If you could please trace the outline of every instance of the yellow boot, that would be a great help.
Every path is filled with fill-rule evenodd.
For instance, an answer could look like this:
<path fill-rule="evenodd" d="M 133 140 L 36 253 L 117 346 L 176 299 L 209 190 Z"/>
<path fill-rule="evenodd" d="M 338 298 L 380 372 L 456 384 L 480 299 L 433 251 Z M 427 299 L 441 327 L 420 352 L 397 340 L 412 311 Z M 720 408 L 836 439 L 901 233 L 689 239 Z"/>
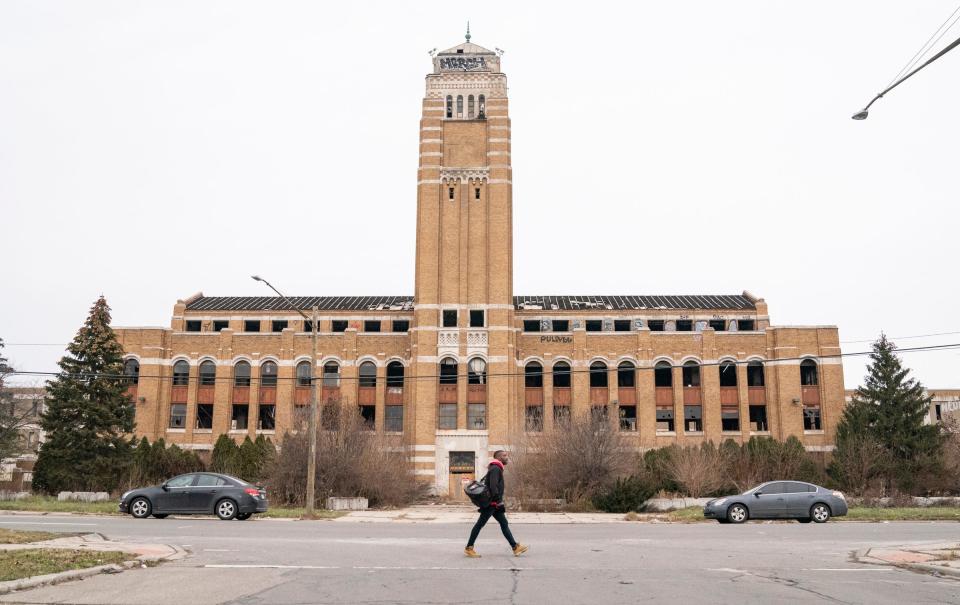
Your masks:
<path fill-rule="evenodd" d="M 528 546 L 523 545 L 518 542 L 514 548 L 513 547 L 513 552 L 515 556 L 519 556 L 524 553 L 528 551 Z"/>
<path fill-rule="evenodd" d="M 465 555 L 466 556 L 470 558 L 480 558 L 481 556 L 482 555 L 478 554 L 472 546 L 467 546 L 464 551 Z"/>

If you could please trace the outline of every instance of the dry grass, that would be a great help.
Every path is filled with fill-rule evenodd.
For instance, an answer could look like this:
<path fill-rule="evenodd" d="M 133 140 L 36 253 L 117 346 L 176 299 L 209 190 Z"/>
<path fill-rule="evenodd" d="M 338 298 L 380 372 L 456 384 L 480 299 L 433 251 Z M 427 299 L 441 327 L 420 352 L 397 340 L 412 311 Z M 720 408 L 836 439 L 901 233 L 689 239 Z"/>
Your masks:
<path fill-rule="evenodd" d="M 55 498 L 47 496 L 32 496 L 17 500 L 6 500 L 0 501 L 0 510 L 17 511 L 60 512 L 67 512 L 97 514 L 119 514 L 117 500 L 111 500 L 103 502 L 86 502 L 70 501 L 60 502 Z"/>
<path fill-rule="evenodd" d="M 99 552 L 67 549 L 24 549 L 16 550 L 0 551 L 0 581 L 7 581 L 71 570 L 83 569 L 100 565 L 121 563 L 136 557 L 134 554 L 112 551 Z"/>
<path fill-rule="evenodd" d="M 25 531 L 0 528 L 0 544 L 23 544 L 48 540 L 69 536 L 75 534 L 62 534 L 40 531 Z"/>

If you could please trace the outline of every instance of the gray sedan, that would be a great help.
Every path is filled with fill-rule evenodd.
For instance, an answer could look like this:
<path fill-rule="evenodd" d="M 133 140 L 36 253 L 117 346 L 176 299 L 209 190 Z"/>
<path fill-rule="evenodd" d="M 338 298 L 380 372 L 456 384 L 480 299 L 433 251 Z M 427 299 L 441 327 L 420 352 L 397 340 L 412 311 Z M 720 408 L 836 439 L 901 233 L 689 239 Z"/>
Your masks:
<path fill-rule="evenodd" d="M 161 519 L 171 514 L 214 514 L 222 520 L 246 520 L 256 513 L 267 512 L 268 504 L 265 490 L 230 475 L 202 472 L 181 475 L 173 478 L 158 486 L 130 490 L 122 495 L 119 504 L 119 511 L 141 519 L 151 516 Z"/>
<path fill-rule="evenodd" d="M 832 516 L 842 516 L 847 514 L 848 507 L 844 496 L 841 492 L 827 489 L 810 483 L 791 481 L 772 481 L 760 485 L 739 495 L 726 496 L 711 500 L 704 505 L 704 517 L 712 519 L 716 519 L 721 523 L 742 523 L 750 519 L 779 519 L 792 518 L 804 523 L 811 522 L 824 523 Z"/>

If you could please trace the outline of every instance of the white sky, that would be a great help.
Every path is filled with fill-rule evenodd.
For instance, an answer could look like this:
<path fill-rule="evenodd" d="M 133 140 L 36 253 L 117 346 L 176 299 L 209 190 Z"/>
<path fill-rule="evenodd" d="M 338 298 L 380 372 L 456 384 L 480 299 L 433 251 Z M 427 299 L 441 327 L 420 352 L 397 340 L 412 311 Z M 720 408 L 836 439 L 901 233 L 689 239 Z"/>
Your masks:
<path fill-rule="evenodd" d="M 954 51 L 877 103 L 865 123 L 849 119 L 890 79 L 956 6 L 957 0 L 913 2 L 522 2 L 446 3 L 430 2 L 57 2 L 6 0 L 0 4 L 0 239 L 4 261 L 0 334 L 9 344 L 5 351 L 19 369 L 53 371 L 63 348 L 24 343 L 67 343 L 100 293 L 107 295 L 117 325 L 169 325 L 174 302 L 201 289 L 206 295 L 267 295 L 248 275 L 258 272 L 290 295 L 413 294 L 418 123 L 429 49 L 458 45 L 469 17 L 475 43 L 507 50 L 502 62 L 510 84 L 514 172 L 515 294 L 732 294 L 747 289 L 767 299 L 775 325 L 838 324 L 843 341 L 959 331 L 957 135 L 960 130 L 960 50 Z M 927 387 L 960 387 L 960 351 L 912 353 L 904 358 Z M 863 360 L 845 362 L 846 384 L 855 387 L 863 377 Z M 956 335 L 897 341 L 902 346 L 960 342 Z M 960 25 L 940 41 L 939 48 L 960 35 Z M 869 343 L 849 343 L 845 351 L 866 350 Z"/>

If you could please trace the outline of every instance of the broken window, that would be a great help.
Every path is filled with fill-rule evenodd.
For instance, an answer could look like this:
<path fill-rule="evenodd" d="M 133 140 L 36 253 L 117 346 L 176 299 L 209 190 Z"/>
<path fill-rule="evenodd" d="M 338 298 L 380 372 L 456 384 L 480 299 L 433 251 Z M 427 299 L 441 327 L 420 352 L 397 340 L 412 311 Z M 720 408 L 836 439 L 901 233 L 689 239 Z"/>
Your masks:
<path fill-rule="evenodd" d="M 821 419 L 821 412 L 819 404 L 815 405 L 805 405 L 803 410 L 804 428 L 805 431 L 815 431 L 822 430 Z"/>
<path fill-rule="evenodd" d="M 446 96 L 446 118 L 453 118 L 453 99 L 451 95 Z"/>
<path fill-rule="evenodd" d="M 701 384 L 700 379 L 700 367 L 698 363 L 694 361 L 689 361 L 684 363 L 682 371 L 683 383 L 683 387 L 700 387 Z"/>
<path fill-rule="evenodd" d="M 468 95 L 468 118 L 474 118 L 475 108 L 475 99 L 473 95 Z"/>
<path fill-rule="evenodd" d="M 939 404 L 935 404 L 935 418 L 938 422 L 942 421 L 942 413 L 941 404 L 937 403 Z"/>
<path fill-rule="evenodd" d="M 455 188 L 453 187 L 449 187 L 448 190 L 448 199 L 452 201 L 455 200 Z"/>
<path fill-rule="evenodd" d="M 723 406 L 721 410 L 721 429 L 725 432 L 737 432 L 740 430 L 739 413 L 737 406 Z"/>
<path fill-rule="evenodd" d="M 123 367 L 123 373 L 128 384 L 137 385 L 139 380 L 140 365 L 138 360 L 132 358 L 125 361 Z"/>
<path fill-rule="evenodd" d="M 630 319 L 618 319 L 614 321 L 614 330 L 617 332 L 627 332 L 631 331 L 631 327 L 632 323 Z"/>
<path fill-rule="evenodd" d="M 244 332 L 260 332 L 260 320 L 244 320 Z"/>
<path fill-rule="evenodd" d="M 410 324 L 409 320 L 393 320 L 392 325 L 392 332 L 399 333 L 408 332 L 410 328 Z"/>
<path fill-rule="evenodd" d="M 569 320 L 552 320 L 552 330 L 555 332 L 566 332 L 570 331 L 570 324 Z"/>
<path fill-rule="evenodd" d="M 311 361 L 300 361 L 296 367 L 296 383 L 297 387 L 311 387 Z"/>
<path fill-rule="evenodd" d="M 384 431 L 389 432 L 402 432 L 403 428 L 403 405 L 385 405 Z"/>
<path fill-rule="evenodd" d="M 248 427 L 248 414 L 249 406 L 245 404 L 233 404 L 231 416 L 231 430 L 246 430 Z"/>
<path fill-rule="evenodd" d="M 475 190 L 475 198 L 476 200 L 480 200 L 481 198 L 481 189 L 478 187 L 476 187 Z"/>
<path fill-rule="evenodd" d="M 386 382 L 388 388 L 402 388 L 404 385 L 404 367 L 402 363 L 398 361 L 392 361 L 387 365 L 386 372 Z"/>
<path fill-rule="evenodd" d="M 543 405 L 531 405 L 525 407 L 525 431 L 530 432 L 541 432 L 543 429 Z"/>
<path fill-rule="evenodd" d="M 541 332 L 541 324 L 539 320 L 523 320 L 523 332 Z"/>
<path fill-rule="evenodd" d="M 457 113 L 457 117 L 462 119 L 463 115 L 463 96 L 458 94 L 456 101 Z"/>
<path fill-rule="evenodd" d="M 633 388 L 636 384 L 636 368 L 632 362 L 624 361 L 619 364 L 617 370 L 617 380 L 619 388 Z"/>
<path fill-rule="evenodd" d="M 647 323 L 649 330 L 653 332 L 662 332 L 665 328 L 665 324 L 664 320 L 649 320 Z"/>
<path fill-rule="evenodd" d="M 345 332 L 348 327 L 348 320 L 332 320 L 331 325 L 331 332 Z"/>
<path fill-rule="evenodd" d="M 186 328 L 185 328 L 187 332 L 200 332 L 202 324 L 200 320 L 187 320 L 186 323 Z"/>
<path fill-rule="evenodd" d="M 747 379 L 748 387 L 764 387 L 764 371 L 763 364 L 759 361 L 750 361 L 747 365 Z"/>
<path fill-rule="evenodd" d="M 530 389 L 541 389 L 543 386 L 543 369 L 540 363 L 536 362 L 530 362 L 525 367 L 525 388 Z"/>
<path fill-rule="evenodd" d="M 457 375 L 458 371 L 458 362 L 452 358 L 444 358 L 440 363 L 440 372 L 439 383 L 442 385 L 456 385 L 458 379 Z"/>
<path fill-rule="evenodd" d="M 654 374 L 656 387 L 672 387 L 672 367 L 670 363 L 665 361 L 660 361 L 655 365 Z"/>
<path fill-rule="evenodd" d="M 754 320 L 739 320 L 738 329 L 741 331 L 755 331 L 755 324 Z"/>
<path fill-rule="evenodd" d="M 241 361 L 235 364 L 234 369 L 234 387 L 249 387 L 251 383 L 251 368 L 249 362 Z"/>
<path fill-rule="evenodd" d="M 675 432 L 674 416 L 674 412 L 673 408 L 661 407 L 656 408 L 656 428 L 657 432 Z"/>
<path fill-rule="evenodd" d="M 596 361 L 590 364 L 589 379 L 591 388 L 607 388 L 608 384 L 607 367 L 605 363 L 601 361 Z"/>
<path fill-rule="evenodd" d="M 554 364 L 553 367 L 553 386 L 556 388 L 571 388 L 571 368 L 569 364 L 561 361 Z"/>
<path fill-rule="evenodd" d="M 684 408 L 685 432 L 703 432 L 702 413 L 702 407 L 699 405 L 685 405 Z"/>
<path fill-rule="evenodd" d="M 260 368 L 260 378 L 262 387 L 277 387 L 277 364 L 271 361 L 267 361 L 262 364 Z"/>
<path fill-rule="evenodd" d="M 676 320 L 676 331 L 693 331 L 693 320 Z"/>
<path fill-rule="evenodd" d="M 756 432 L 767 432 L 768 430 L 766 407 L 765 405 L 750 405 L 749 410 L 750 430 Z"/>
<path fill-rule="evenodd" d="M 708 325 L 716 331 L 725 331 L 726 324 L 724 320 L 710 320 Z"/>
<path fill-rule="evenodd" d="M 189 365 L 187 361 L 183 360 L 178 360 L 173 367 L 173 386 L 186 386 L 189 382 Z"/>
<path fill-rule="evenodd" d="M 258 419 L 257 430 L 266 431 L 271 431 L 275 430 L 275 416 L 276 406 L 272 404 L 266 405 L 262 404 L 258 406 Z"/>
<path fill-rule="evenodd" d="M 470 327 L 475 327 L 477 328 L 485 326 L 485 314 L 484 310 L 470 310 L 469 319 Z"/>
<path fill-rule="evenodd" d="M 620 430 L 631 432 L 637 430 L 637 415 L 636 406 L 619 406 L 619 420 Z"/>
<path fill-rule="evenodd" d="M 213 404 L 197 404 L 196 429 L 204 430 L 207 429 L 212 429 L 213 425 Z"/>
<path fill-rule="evenodd" d="M 442 311 L 442 326 L 445 328 L 456 328 L 458 325 L 458 314 L 457 310 L 446 309 Z"/>
<path fill-rule="evenodd" d="M 603 320 L 586 320 L 585 323 L 587 332 L 599 332 L 603 330 Z"/>
<path fill-rule="evenodd" d="M 800 367 L 800 381 L 802 386 L 818 386 L 818 379 L 817 366 L 816 362 L 810 359 L 806 359 L 801 362 Z"/>
<path fill-rule="evenodd" d="M 486 429 L 486 404 L 482 403 L 470 403 L 467 407 L 467 430 L 482 430 Z"/>
<path fill-rule="evenodd" d="M 486 372 L 486 362 L 480 358 L 474 358 L 469 360 L 468 365 L 468 384 L 475 385 L 486 384 L 487 377 Z"/>
<path fill-rule="evenodd" d="M 216 379 L 216 367 L 214 361 L 206 360 L 199 365 L 199 384 L 202 386 L 211 386 L 215 385 Z"/>
<path fill-rule="evenodd" d="M 737 367 L 733 362 L 725 361 L 720 363 L 719 367 L 720 387 L 737 387 Z"/>
<path fill-rule="evenodd" d="M 360 414 L 364 429 L 369 430 L 374 430 L 375 428 L 376 407 L 373 405 L 363 405 L 359 407 Z"/>
<path fill-rule="evenodd" d="M 359 368 L 359 386 L 368 388 L 376 386 L 377 379 L 376 374 L 377 371 L 374 362 L 366 361 L 361 364 Z"/>
<path fill-rule="evenodd" d="M 219 332 L 229 327 L 229 323 L 228 320 L 214 320 L 212 326 L 213 332 Z"/>
<path fill-rule="evenodd" d="M 457 427 L 457 404 L 449 404 L 439 404 L 438 423 L 438 428 L 442 430 L 455 430 Z"/>
<path fill-rule="evenodd" d="M 171 404 L 170 421 L 169 428 L 181 429 L 185 428 L 186 410 L 186 404 Z"/>
<path fill-rule="evenodd" d="M 364 332 L 381 332 L 381 320 L 364 320 L 363 326 Z"/>
<path fill-rule="evenodd" d="M 323 387 L 334 388 L 339 387 L 340 383 L 340 367 L 338 363 L 334 361 L 329 361 L 323 365 Z"/>

